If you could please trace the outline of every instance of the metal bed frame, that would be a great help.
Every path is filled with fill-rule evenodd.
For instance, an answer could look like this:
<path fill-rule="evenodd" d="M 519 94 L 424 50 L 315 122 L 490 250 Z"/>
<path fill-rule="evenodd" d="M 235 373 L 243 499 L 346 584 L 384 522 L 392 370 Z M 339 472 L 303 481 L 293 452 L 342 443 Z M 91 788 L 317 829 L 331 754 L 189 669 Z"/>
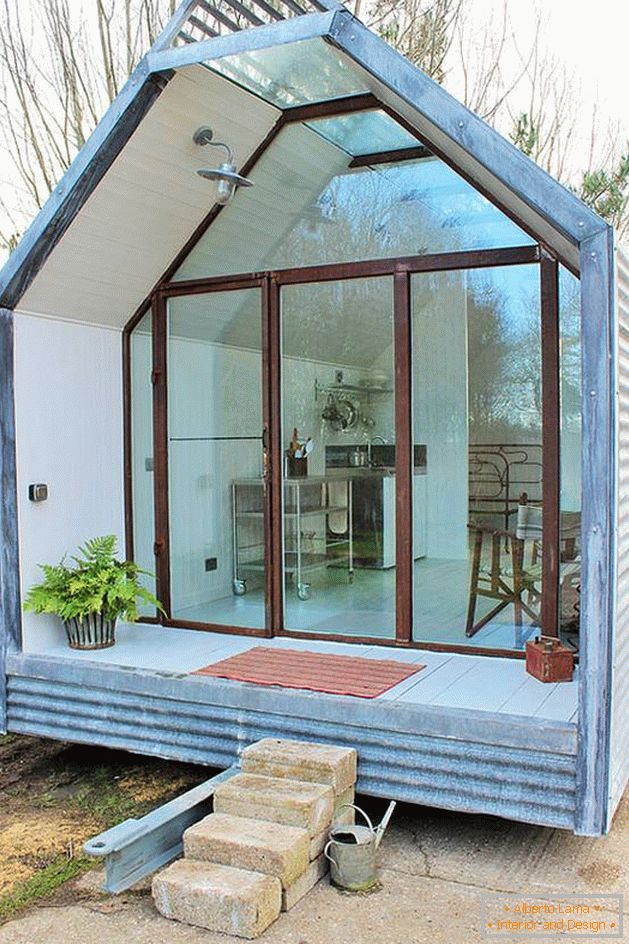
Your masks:
<path fill-rule="evenodd" d="M 540 503 L 542 499 L 542 445 L 538 443 L 521 444 L 515 443 L 484 443 L 469 445 L 469 513 L 471 521 L 481 515 L 500 515 L 505 529 L 509 528 L 511 516 L 516 513 L 520 497 L 524 491 L 531 503 Z"/>

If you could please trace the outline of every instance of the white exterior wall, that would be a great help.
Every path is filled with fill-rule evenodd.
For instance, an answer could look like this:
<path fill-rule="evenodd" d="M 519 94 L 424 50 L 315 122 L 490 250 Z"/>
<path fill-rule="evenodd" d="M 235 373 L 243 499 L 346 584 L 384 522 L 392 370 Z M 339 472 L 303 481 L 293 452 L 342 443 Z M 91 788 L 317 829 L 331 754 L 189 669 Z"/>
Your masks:
<path fill-rule="evenodd" d="M 92 537 L 115 532 L 123 549 L 122 367 L 120 331 L 16 313 L 15 318 L 15 381 L 19 533 L 22 593 L 39 578 L 38 563 L 56 563 L 65 553 L 73 554 L 78 545 Z M 23 617 L 23 649 L 34 650 L 44 638 L 64 633 L 59 622 L 54 618 L 26 613 Z M 49 499 L 41 504 L 28 501 L 28 484 L 38 482 L 49 485 Z"/>

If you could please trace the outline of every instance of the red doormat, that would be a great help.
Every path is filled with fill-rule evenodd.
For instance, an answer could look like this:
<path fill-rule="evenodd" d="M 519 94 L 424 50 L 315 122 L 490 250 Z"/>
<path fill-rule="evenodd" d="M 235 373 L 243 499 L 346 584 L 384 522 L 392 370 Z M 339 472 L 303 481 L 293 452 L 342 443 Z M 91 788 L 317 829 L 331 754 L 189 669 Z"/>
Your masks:
<path fill-rule="evenodd" d="M 348 695 L 366 698 L 375 698 L 407 678 L 423 669 L 425 665 L 405 663 L 393 660 L 367 659 L 359 657 L 268 647 L 254 647 L 246 652 L 228 658 L 200 669 L 193 673 L 258 684 L 310 690 L 331 694 Z"/>

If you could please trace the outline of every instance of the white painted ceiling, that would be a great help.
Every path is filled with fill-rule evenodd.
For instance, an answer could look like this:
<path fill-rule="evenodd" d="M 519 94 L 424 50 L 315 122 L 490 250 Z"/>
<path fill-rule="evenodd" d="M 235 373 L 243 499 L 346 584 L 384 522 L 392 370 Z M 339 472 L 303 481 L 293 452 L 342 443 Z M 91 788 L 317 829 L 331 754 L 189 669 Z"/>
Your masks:
<path fill-rule="evenodd" d="M 208 154 L 193 143 L 192 134 L 199 125 L 208 124 L 214 129 L 217 140 L 229 141 L 239 167 L 244 163 L 276 121 L 279 110 L 203 68 L 197 65 L 176 73 L 68 229 L 20 301 L 19 309 L 78 321 L 122 328 L 213 205 L 213 186 L 196 175 L 196 169 L 216 160 L 217 151 Z"/>

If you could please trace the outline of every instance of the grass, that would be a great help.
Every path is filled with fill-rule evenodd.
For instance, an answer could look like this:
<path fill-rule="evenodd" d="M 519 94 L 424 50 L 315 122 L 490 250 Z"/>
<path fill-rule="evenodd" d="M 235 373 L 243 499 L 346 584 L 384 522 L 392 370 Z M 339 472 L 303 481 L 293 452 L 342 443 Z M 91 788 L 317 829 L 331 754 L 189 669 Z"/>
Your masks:
<path fill-rule="evenodd" d="M 81 855 L 71 859 L 60 854 L 50 862 L 27 879 L 16 884 L 9 893 L 0 898 L 0 922 L 4 922 L 38 900 L 49 896 L 68 880 L 75 878 L 94 867 L 94 861 L 85 855 Z"/>
<path fill-rule="evenodd" d="M 134 798 L 119 787 L 117 781 L 112 780 L 112 770 L 104 766 L 96 768 L 91 772 L 89 783 L 82 788 L 75 798 L 76 805 L 87 814 L 97 818 L 102 825 L 104 831 L 130 818 L 136 818 L 145 814 L 144 804 L 137 802 Z"/>
<path fill-rule="evenodd" d="M 206 769 L 89 746 L 62 744 L 37 738 L 10 735 L 0 738 L 0 835 L 5 841 L 0 841 L 0 924 L 15 917 L 40 899 L 48 899 L 67 882 L 92 869 L 102 867 L 102 861 L 83 855 L 81 846 L 85 840 L 130 818 L 138 818 L 209 776 Z"/>

